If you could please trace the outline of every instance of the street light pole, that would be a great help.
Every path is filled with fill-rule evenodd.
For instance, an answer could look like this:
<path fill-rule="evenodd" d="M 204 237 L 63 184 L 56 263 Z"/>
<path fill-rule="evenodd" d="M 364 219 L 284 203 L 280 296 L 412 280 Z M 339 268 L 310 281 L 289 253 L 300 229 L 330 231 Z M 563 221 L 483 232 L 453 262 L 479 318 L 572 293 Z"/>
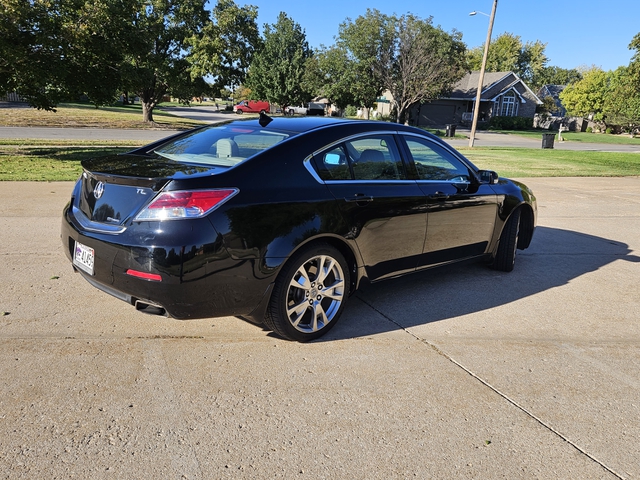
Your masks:
<path fill-rule="evenodd" d="M 478 84 L 476 99 L 475 100 L 473 118 L 469 146 L 471 149 L 474 145 L 475 135 L 477 127 L 483 83 L 489 47 L 491 39 L 492 31 L 498 0 L 494 0 L 491 13 L 487 36 L 484 48 L 483 56 L 480 73 Z M 479 12 L 470 12 L 474 15 Z"/>

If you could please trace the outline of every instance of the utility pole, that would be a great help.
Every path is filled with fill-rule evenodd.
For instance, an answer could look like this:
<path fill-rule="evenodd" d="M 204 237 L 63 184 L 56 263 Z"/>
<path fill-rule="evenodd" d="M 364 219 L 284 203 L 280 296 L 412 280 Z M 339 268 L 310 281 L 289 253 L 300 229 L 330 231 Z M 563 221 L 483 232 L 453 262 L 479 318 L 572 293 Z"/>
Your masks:
<path fill-rule="evenodd" d="M 474 146 L 475 135 L 477 127 L 483 83 L 485 73 L 486 65 L 491 38 L 494 20 L 497 7 L 498 0 L 494 0 L 490 18 L 486 41 L 485 43 L 478 85 L 476 98 L 474 106 L 473 119 L 469 144 L 470 149 Z M 471 12 L 472 16 L 479 12 Z"/>

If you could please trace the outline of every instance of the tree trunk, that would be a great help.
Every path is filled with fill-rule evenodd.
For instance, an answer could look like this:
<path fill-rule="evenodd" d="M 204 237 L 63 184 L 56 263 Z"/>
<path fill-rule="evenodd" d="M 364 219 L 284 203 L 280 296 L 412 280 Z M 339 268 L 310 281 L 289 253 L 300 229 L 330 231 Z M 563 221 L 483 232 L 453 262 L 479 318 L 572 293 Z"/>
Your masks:
<path fill-rule="evenodd" d="M 145 123 L 149 123 L 153 122 L 153 112 L 154 106 L 155 106 L 153 102 L 143 101 L 142 102 L 142 106 L 143 120 Z"/>

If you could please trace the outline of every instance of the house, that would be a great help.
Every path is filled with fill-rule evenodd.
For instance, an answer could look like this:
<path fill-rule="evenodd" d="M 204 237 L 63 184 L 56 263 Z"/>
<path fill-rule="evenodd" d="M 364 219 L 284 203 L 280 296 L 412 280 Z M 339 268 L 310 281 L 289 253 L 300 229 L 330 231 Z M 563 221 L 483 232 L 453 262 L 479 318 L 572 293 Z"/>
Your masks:
<path fill-rule="evenodd" d="M 536 94 L 513 72 L 488 72 L 484 75 L 478 121 L 487 121 L 493 116 L 515 116 L 533 118 L 535 114 L 536 106 L 543 104 Z M 430 126 L 452 124 L 471 124 L 473 116 L 474 106 L 480 72 L 471 72 L 454 85 L 450 95 L 416 106 L 411 113 L 412 123 L 419 125 Z"/>
<path fill-rule="evenodd" d="M 560 93 L 565 89 L 565 85 L 554 85 L 550 84 L 548 85 L 544 85 L 539 91 L 537 95 L 542 100 L 547 97 L 551 97 L 553 100 L 557 108 L 557 111 L 553 112 L 553 116 L 560 117 L 565 117 L 567 113 L 559 97 Z"/>

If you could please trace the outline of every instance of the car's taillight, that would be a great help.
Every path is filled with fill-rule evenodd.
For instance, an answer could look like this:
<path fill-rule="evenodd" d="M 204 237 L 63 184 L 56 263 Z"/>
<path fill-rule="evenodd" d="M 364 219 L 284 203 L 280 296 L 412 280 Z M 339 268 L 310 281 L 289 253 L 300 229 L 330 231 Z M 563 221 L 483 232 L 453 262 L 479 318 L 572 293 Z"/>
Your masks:
<path fill-rule="evenodd" d="M 229 189 L 198 190 L 190 191 L 170 191 L 161 193 L 136 216 L 135 220 L 138 221 L 184 219 L 198 218 L 207 215 L 210 211 L 219 206 L 237 193 L 239 189 Z"/>

